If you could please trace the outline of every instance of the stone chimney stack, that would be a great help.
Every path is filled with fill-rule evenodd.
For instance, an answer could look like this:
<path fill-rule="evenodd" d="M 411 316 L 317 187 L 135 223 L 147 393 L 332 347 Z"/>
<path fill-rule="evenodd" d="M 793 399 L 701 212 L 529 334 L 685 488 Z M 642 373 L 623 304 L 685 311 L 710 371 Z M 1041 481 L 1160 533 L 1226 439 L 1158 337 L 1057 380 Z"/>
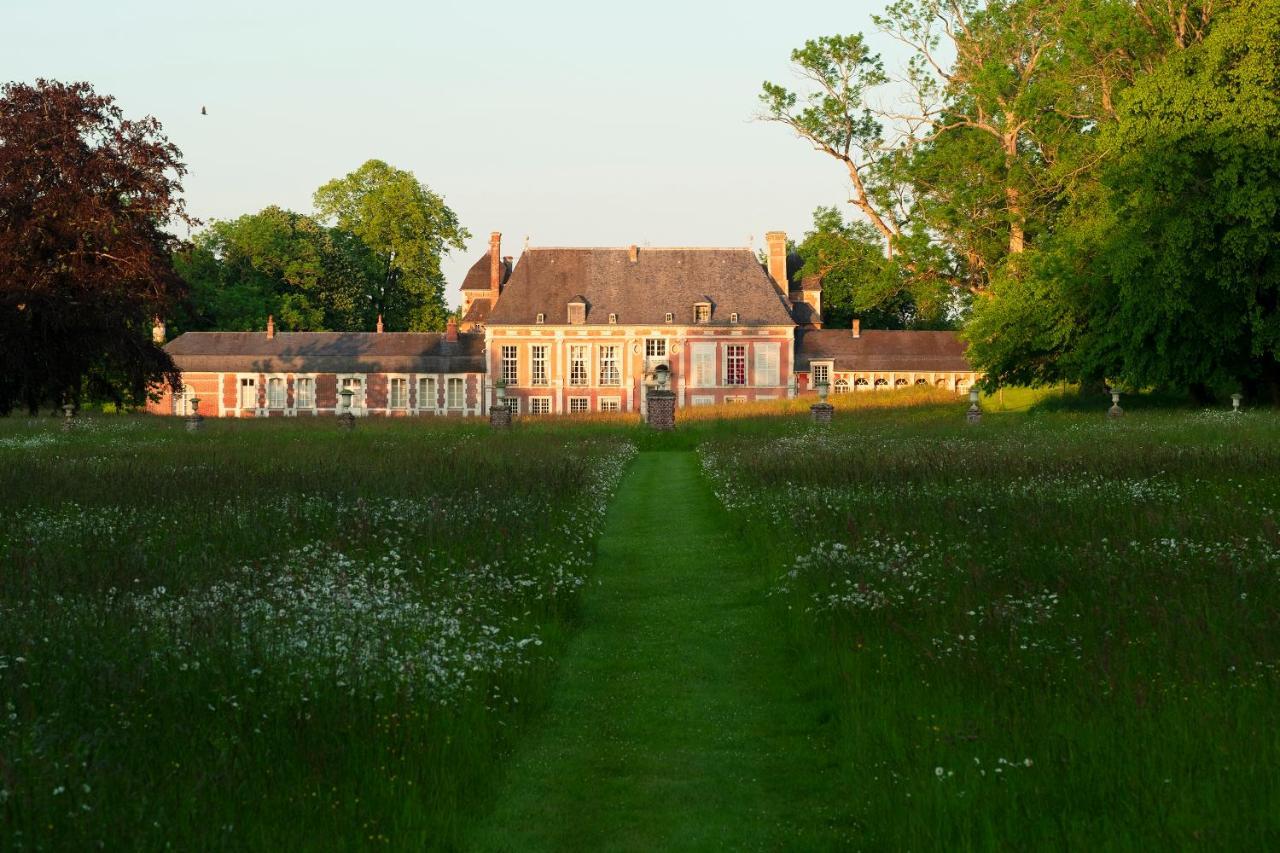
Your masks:
<path fill-rule="evenodd" d="M 275 329 L 273 315 L 269 315 L 267 324 L 266 333 L 269 340 L 275 338 Z"/>
<path fill-rule="evenodd" d="M 786 233 L 782 231 L 771 231 L 765 234 L 768 254 L 768 272 L 784 298 L 789 297 L 789 284 L 787 273 Z"/>
<path fill-rule="evenodd" d="M 856 339 L 860 338 L 860 319 L 854 318 L 852 321 L 852 337 Z"/>
<path fill-rule="evenodd" d="M 154 343 L 161 345 L 165 343 L 166 337 L 166 326 L 163 320 L 157 315 L 153 320 L 152 339 Z"/>
<path fill-rule="evenodd" d="M 380 313 L 377 318 L 376 329 L 376 333 L 381 334 L 384 332 L 384 326 L 383 319 Z"/>
<path fill-rule="evenodd" d="M 629 261 L 632 263 L 637 263 L 638 259 L 638 246 L 634 244 L 629 246 L 628 251 Z"/>
<path fill-rule="evenodd" d="M 458 342 L 458 324 L 456 318 L 450 317 L 447 322 L 445 340 L 448 342 Z"/>
<path fill-rule="evenodd" d="M 501 291 L 502 275 L 501 240 L 501 232 L 492 232 L 490 238 L 490 281 L 489 296 L 491 309 L 496 303 Z"/>

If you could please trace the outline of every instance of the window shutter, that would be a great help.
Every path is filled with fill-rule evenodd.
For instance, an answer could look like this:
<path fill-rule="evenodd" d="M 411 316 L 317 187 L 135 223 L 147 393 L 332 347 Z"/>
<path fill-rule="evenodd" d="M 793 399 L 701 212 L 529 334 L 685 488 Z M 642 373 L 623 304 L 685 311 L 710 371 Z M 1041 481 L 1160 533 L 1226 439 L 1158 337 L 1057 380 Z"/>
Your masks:
<path fill-rule="evenodd" d="M 755 354 L 755 386 L 775 386 L 779 384 L 779 343 L 757 343 L 754 348 Z"/>

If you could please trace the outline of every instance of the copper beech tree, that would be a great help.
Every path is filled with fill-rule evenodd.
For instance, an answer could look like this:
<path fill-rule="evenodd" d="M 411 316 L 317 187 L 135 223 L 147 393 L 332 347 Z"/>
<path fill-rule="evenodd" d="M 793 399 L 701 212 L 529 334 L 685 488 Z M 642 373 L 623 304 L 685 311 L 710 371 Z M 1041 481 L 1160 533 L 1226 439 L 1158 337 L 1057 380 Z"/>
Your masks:
<path fill-rule="evenodd" d="M 21 406 L 34 414 L 41 405 L 80 401 L 83 395 L 120 402 L 140 403 L 153 383 L 178 383 L 176 366 L 150 333 L 153 318 L 167 316 L 183 298 L 184 285 L 173 269 L 172 254 L 179 241 L 168 230 L 178 224 L 192 224 L 180 195 L 184 167 L 179 149 L 167 140 L 156 118 L 126 119 L 112 97 L 95 93 L 89 84 L 39 80 L 33 85 L 12 82 L 0 89 L 0 414 Z"/>

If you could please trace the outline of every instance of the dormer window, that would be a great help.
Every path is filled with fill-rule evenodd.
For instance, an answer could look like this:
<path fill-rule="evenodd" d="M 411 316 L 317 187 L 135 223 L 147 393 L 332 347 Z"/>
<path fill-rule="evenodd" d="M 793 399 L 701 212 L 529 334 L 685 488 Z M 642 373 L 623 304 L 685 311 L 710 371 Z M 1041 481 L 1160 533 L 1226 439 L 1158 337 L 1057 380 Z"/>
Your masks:
<path fill-rule="evenodd" d="M 711 316 L 711 307 L 710 303 L 703 302 L 694 304 L 694 320 L 695 324 L 704 324 L 709 323 Z"/>
<path fill-rule="evenodd" d="M 617 313 L 609 313 L 608 318 L 608 323 L 611 325 L 617 325 Z"/>
<path fill-rule="evenodd" d="M 737 312 L 731 312 L 730 317 L 730 324 L 737 324 L 739 321 L 739 316 Z"/>
<path fill-rule="evenodd" d="M 568 323 L 571 325 L 585 325 L 586 309 L 585 301 L 580 298 L 568 303 Z"/>
<path fill-rule="evenodd" d="M 545 314 L 540 312 L 536 314 L 536 324 L 544 324 L 545 320 Z"/>
<path fill-rule="evenodd" d="M 666 324 L 671 324 L 673 321 L 673 315 L 671 312 L 667 312 L 664 319 Z"/>

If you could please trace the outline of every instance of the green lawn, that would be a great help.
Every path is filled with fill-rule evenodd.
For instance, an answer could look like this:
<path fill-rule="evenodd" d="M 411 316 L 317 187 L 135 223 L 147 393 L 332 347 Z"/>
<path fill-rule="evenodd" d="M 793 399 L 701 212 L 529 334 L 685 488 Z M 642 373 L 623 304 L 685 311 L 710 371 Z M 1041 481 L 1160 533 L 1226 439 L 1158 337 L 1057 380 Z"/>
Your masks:
<path fill-rule="evenodd" d="M 768 574 L 736 535 L 689 452 L 642 453 L 623 483 L 609 513 L 600 543 L 594 579 L 583 596 L 582 629 L 566 649 L 551 700 L 535 730 L 517 751 L 491 814 L 481 821 L 471 841 L 477 849 L 520 850 L 822 849 L 854 841 L 837 772 L 824 753 L 821 720 L 787 649 L 777 641 L 784 627 L 764 596 Z"/>

